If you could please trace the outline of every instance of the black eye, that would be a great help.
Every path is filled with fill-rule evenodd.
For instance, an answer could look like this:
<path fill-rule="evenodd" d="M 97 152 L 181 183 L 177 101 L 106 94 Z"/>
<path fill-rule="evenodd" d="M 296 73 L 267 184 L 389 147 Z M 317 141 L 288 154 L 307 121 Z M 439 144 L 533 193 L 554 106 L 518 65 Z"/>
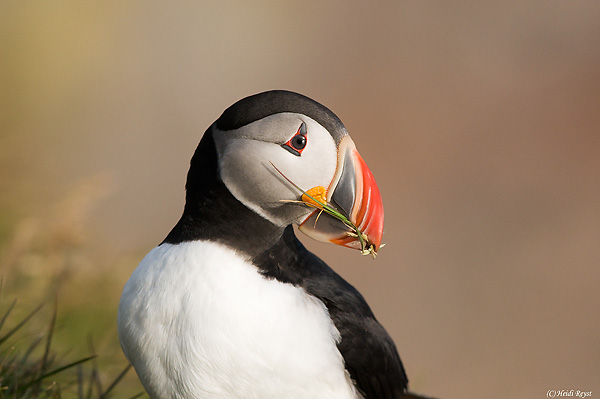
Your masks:
<path fill-rule="evenodd" d="M 299 157 L 307 144 L 307 129 L 305 123 L 302 123 L 295 135 L 286 143 L 281 146 L 291 153 Z"/>
<path fill-rule="evenodd" d="M 306 137 L 299 134 L 297 134 L 292 138 L 291 143 L 292 147 L 297 150 L 301 150 L 305 147 L 307 142 Z"/>

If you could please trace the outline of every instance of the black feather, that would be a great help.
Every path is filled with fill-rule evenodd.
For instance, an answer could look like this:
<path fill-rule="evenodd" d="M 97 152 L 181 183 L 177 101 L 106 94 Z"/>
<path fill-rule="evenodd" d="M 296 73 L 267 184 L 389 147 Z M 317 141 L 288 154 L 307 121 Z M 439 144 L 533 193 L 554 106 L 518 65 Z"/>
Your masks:
<path fill-rule="evenodd" d="M 181 218 L 162 243 L 178 244 L 185 241 L 206 240 L 220 242 L 252 256 L 272 246 L 282 234 L 283 228 L 276 226 L 256 213 L 250 210 L 235 198 L 226 187 L 219 176 L 217 157 L 212 131 L 209 129 L 204 135 L 192 158 L 186 184 L 186 203 Z"/>
<path fill-rule="evenodd" d="M 302 287 L 308 293 L 319 299 L 325 304 L 336 327 L 342 336 L 338 347 L 344 359 L 346 367 L 360 392 L 368 399 L 400 399 L 407 386 L 408 381 L 394 342 L 374 316 L 361 294 L 320 259 L 305 248 L 294 235 L 293 228 L 289 225 L 276 245 L 254 258 L 254 262 L 264 275 L 282 282 Z"/>
<path fill-rule="evenodd" d="M 282 90 L 274 90 L 253 95 L 240 100 L 235 103 L 225 110 L 216 122 L 216 127 L 222 131 L 234 130 L 253 122 L 274 114 L 288 112 L 306 115 L 320 124 L 330 132 L 337 145 L 347 132 L 342 122 L 333 112 L 323 105 L 303 95 L 293 92 Z"/>

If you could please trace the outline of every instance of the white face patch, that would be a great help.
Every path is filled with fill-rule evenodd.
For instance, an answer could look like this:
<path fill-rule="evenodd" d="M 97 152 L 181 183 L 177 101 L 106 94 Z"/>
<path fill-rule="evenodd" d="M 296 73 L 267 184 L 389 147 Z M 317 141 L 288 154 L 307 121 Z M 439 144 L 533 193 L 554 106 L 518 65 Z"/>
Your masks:
<path fill-rule="evenodd" d="M 337 150 L 333 137 L 323 126 L 305 115 L 293 113 L 279 113 L 267 117 L 235 130 L 221 132 L 213 126 L 213 132 L 218 154 L 221 177 L 226 186 L 235 197 L 246 206 L 272 222 L 279 225 L 298 223 L 309 214 L 312 210 L 304 206 L 290 204 L 282 201 L 300 200 L 301 194 L 275 170 L 274 165 L 291 180 L 304 190 L 317 186 L 328 187 L 335 174 L 337 159 Z M 300 156 L 293 154 L 281 146 L 297 133 L 303 122 L 306 126 L 306 135 L 307 143 Z"/>

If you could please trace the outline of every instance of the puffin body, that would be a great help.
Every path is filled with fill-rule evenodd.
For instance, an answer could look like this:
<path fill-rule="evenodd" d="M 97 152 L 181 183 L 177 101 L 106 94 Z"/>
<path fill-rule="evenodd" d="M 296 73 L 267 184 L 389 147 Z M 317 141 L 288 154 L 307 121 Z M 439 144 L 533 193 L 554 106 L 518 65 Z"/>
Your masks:
<path fill-rule="evenodd" d="M 393 341 L 377 321 L 361 294 L 300 243 L 293 231 L 294 223 L 309 237 L 376 254 L 383 230 L 383 206 L 374 179 L 340 120 L 327 107 L 299 94 L 286 91 L 269 91 L 242 99 L 227 109 L 205 133 L 191 161 L 186 184 L 186 203 L 182 217 L 165 239 L 143 259 L 125 286 L 119 307 L 118 328 L 122 347 L 152 399 L 249 398 L 296 398 L 385 399 L 400 398 L 406 390 L 407 378 Z"/>

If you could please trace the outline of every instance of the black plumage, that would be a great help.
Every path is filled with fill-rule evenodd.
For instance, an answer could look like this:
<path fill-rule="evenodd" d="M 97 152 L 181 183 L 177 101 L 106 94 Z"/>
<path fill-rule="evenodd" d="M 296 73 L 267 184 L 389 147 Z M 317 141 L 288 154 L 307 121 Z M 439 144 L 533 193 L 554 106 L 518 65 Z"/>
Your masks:
<path fill-rule="evenodd" d="M 253 122 L 274 114 L 288 112 L 302 114 L 307 116 L 318 122 L 329 131 L 337 145 L 342 138 L 347 132 L 342 122 L 333 112 L 323 105 L 305 96 L 298 93 L 282 90 L 273 90 L 244 98 L 227 108 L 216 122 L 216 127 L 222 131 L 234 130 Z"/>
<path fill-rule="evenodd" d="M 309 294 L 321 300 L 327 308 L 331 318 L 341 335 L 341 340 L 338 347 L 345 361 L 345 366 L 360 392 L 367 398 L 388 399 L 400 398 L 407 387 L 408 381 L 394 342 L 374 316 L 361 294 L 319 258 L 305 248 L 295 236 L 292 226 L 288 226 L 277 244 L 255 257 L 253 261 L 265 276 L 301 287 Z"/>
<path fill-rule="evenodd" d="M 191 160 L 186 185 L 186 201 L 183 213 L 179 221 L 163 241 L 165 243 L 176 244 L 187 241 L 204 240 L 219 242 L 252 256 L 274 245 L 283 230 L 246 207 L 233 196 L 219 177 L 217 155 L 212 132 L 210 128 L 204 135 Z"/>

